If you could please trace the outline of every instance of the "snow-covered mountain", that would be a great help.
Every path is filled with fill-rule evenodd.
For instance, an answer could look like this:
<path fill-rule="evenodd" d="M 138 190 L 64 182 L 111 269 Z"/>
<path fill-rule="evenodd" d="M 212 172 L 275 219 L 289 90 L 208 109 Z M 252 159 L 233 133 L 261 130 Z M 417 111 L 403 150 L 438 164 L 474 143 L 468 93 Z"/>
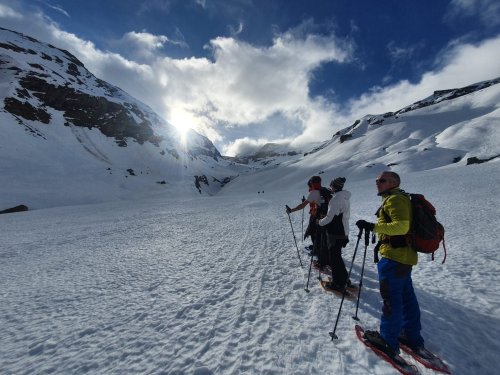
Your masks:
<path fill-rule="evenodd" d="M 198 195 L 202 192 L 210 195 L 215 193 L 236 173 L 226 168 L 230 163 L 225 161 L 209 139 L 191 130 L 184 142 L 173 126 L 167 123 L 149 108 L 120 89 L 97 78 L 74 56 L 68 52 L 20 33 L 0 28 L 0 133 L 0 169 L 2 173 L 2 195 L 0 207 L 23 203 L 34 207 L 91 202 L 157 190 Z"/>
<path fill-rule="evenodd" d="M 254 153 L 233 158 L 222 157 L 210 140 L 191 130 L 184 142 L 174 128 L 149 108 L 118 88 L 99 79 L 89 72 L 77 58 L 66 51 L 16 32 L 0 29 L 0 129 L 0 169 L 3 181 L 0 187 L 0 210 L 24 203 L 33 208 L 73 204 L 81 204 L 156 193 L 174 195 L 198 196 L 202 193 L 212 195 L 222 190 L 223 194 L 253 191 L 279 191 L 284 187 L 303 190 L 305 182 L 311 175 L 320 174 L 327 182 L 336 176 L 346 176 L 349 182 L 371 178 L 382 170 L 391 169 L 400 172 L 429 170 L 453 164 L 462 165 L 494 159 L 500 155 L 500 91 L 499 78 L 461 88 L 436 91 L 429 97 L 399 110 L 377 115 L 367 115 L 334 134 L 329 140 L 299 149 L 291 149 L 286 145 L 269 143 Z M 277 179 L 277 168 L 283 171 Z"/>
<path fill-rule="evenodd" d="M 303 150 L 310 150 L 324 143 L 322 142 L 315 142 L 299 148 L 295 147 L 291 147 L 289 143 L 282 144 L 274 143 L 267 143 L 253 152 L 232 157 L 224 156 L 225 159 L 236 163 L 249 166 L 249 168 L 246 172 L 258 170 L 265 168 L 279 165 L 285 161 L 294 160 L 302 157 L 305 151 Z"/>
<path fill-rule="evenodd" d="M 403 173 L 433 169 L 453 164 L 464 165 L 493 160 L 500 157 L 500 77 L 462 88 L 438 91 L 425 99 L 396 111 L 378 115 L 367 115 L 334 134 L 331 139 L 300 155 L 274 154 L 258 160 L 262 167 L 256 174 L 245 172 L 223 190 L 227 193 L 243 191 L 249 186 L 254 186 L 256 190 L 281 190 L 285 186 L 303 189 L 308 178 L 312 175 L 324 176 L 326 186 L 334 176 L 345 176 L 349 180 L 356 181 L 374 177 L 382 170 L 392 170 Z M 276 168 L 285 169 L 280 179 L 276 178 Z"/>

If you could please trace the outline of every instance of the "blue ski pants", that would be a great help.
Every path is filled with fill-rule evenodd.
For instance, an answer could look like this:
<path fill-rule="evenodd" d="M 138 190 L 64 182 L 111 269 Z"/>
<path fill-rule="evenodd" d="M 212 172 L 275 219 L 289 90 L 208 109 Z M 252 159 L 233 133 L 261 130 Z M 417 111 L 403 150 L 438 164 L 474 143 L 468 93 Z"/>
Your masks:
<path fill-rule="evenodd" d="M 380 327 L 380 333 L 383 339 L 394 349 L 399 348 L 398 341 L 398 336 L 403 332 L 411 344 L 416 346 L 423 345 L 424 341 L 420 333 L 421 329 L 420 316 L 420 308 L 413 288 L 411 274 L 412 266 L 404 264 L 382 257 L 377 265 L 378 269 L 380 287 L 380 291 L 383 301 L 383 306 Z"/>

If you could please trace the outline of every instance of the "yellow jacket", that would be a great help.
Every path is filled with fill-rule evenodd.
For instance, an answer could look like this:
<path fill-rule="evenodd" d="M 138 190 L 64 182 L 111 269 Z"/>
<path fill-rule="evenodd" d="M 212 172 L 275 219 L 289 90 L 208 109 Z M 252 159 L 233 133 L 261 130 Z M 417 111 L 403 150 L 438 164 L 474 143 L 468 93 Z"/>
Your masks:
<path fill-rule="evenodd" d="M 382 243 L 380 247 L 380 256 L 408 265 L 416 265 L 418 261 L 418 257 L 417 252 L 408 246 L 398 247 L 393 247 L 388 243 L 386 243 L 390 236 L 406 235 L 409 231 L 411 227 L 411 220 L 412 216 L 411 207 L 411 203 L 408 197 L 404 195 L 401 189 L 396 188 L 381 196 L 383 199 L 383 204 L 381 208 L 378 212 L 378 219 L 374 229 L 378 234 L 379 239 Z"/>

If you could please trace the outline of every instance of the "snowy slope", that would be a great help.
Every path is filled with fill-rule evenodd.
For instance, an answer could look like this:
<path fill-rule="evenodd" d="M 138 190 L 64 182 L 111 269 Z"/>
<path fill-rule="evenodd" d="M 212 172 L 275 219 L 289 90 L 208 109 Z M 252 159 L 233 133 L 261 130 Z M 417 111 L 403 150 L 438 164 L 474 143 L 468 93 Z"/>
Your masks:
<path fill-rule="evenodd" d="M 156 198 L 82 206 L 62 207 L 1 216 L 2 238 L 0 272 L 2 299 L 0 306 L 0 373 L 5 374 L 50 373 L 59 374 L 352 374 L 396 374 L 395 370 L 368 351 L 355 337 L 353 315 L 356 303 L 346 301 L 337 330 L 339 341 L 331 342 L 328 332 L 332 330 L 340 300 L 324 293 L 314 281 L 309 294 L 304 292 L 308 268 L 300 268 L 284 205 L 297 202 L 304 191 L 291 189 L 276 193 L 256 194 L 253 190 L 241 195 L 208 197 L 194 200 Z M 465 167 L 459 164 L 428 171 L 403 174 L 403 185 L 407 190 L 422 192 L 436 205 L 438 216 L 445 226 L 448 257 L 444 265 L 440 265 L 442 250 L 434 262 L 422 255 L 414 271 L 414 283 L 422 311 L 423 333 L 427 346 L 445 359 L 454 374 L 496 375 L 500 328 L 500 311 L 498 239 L 500 196 L 499 161 Z M 377 328 L 381 306 L 375 267 L 371 260 L 370 244 L 358 316 L 365 327 Z M 345 184 L 352 193 L 352 221 L 371 218 L 379 203 L 373 178 Z M 358 283 L 364 246 L 360 244 L 351 279 Z M 354 228 L 344 255 L 348 266 L 354 250 L 355 234 Z M 301 213 L 291 214 L 295 231 L 299 238 Z M 422 368 L 423 375 L 434 373 Z"/>

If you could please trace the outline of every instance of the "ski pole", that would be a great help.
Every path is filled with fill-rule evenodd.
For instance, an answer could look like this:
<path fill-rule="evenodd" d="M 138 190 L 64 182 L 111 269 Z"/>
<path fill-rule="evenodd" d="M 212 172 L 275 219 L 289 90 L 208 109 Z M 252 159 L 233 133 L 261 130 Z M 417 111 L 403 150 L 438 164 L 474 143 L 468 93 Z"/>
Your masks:
<path fill-rule="evenodd" d="M 361 293 L 364 270 L 366 256 L 367 248 L 369 244 L 370 231 L 365 230 L 365 246 L 363 259 L 361 273 L 358 292 L 356 307 L 355 316 L 352 317 L 354 320 L 359 321 L 359 319 L 357 315 L 359 306 L 360 296 Z"/>
<path fill-rule="evenodd" d="M 317 262 L 318 270 L 318 276 L 317 278 L 321 283 L 322 279 L 321 274 L 325 269 L 325 255 L 324 251 L 325 251 L 324 247 L 325 245 L 323 241 L 323 237 L 324 233 L 320 232 L 322 230 L 318 228 L 317 232 L 317 236 L 319 239 L 319 247 L 318 245 L 317 250 L 318 264 Z"/>
<path fill-rule="evenodd" d="M 326 236 L 327 236 L 325 227 L 321 227 L 318 223 L 316 234 L 316 241 L 319 241 L 319 244 L 317 245 L 318 265 L 318 281 L 322 281 L 321 273 L 324 272 L 326 265 L 328 262 L 327 257 L 328 259 L 327 247 L 328 245 Z"/>
<path fill-rule="evenodd" d="M 293 228 L 293 226 L 291 220 L 290 215 L 287 211 L 287 213 L 291 227 L 292 232 L 294 240 L 296 247 L 299 260 L 301 267 L 303 267 L 303 265 L 301 259 L 300 254 L 297 243 Z M 289 207 L 287 206 L 286 207 L 289 211 Z"/>
<path fill-rule="evenodd" d="M 343 295 L 342 298 L 336 320 L 334 328 L 332 332 L 328 332 L 332 338 L 332 342 L 334 339 L 338 339 L 338 337 L 335 333 L 337 328 L 338 323 L 342 307 L 345 298 L 346 292 L 346 285 L 344 285 Z M 362 229 L 360 229 L 357 238 L 358 238 L 353 255 L 348 275 L 346 282 L 350 279 L 350 277 L 354 262 L 357 252 L 359 243 L 362 235 Z"/>
<path fill-rule="evenodd" d="M 308 277 L 306 286 L 305 290 L 308 294 L 310 291 L 308 288 L 310 279 L 312 265 L 313 259 L 313 255 L 311 251 L 310 267 L 309 265 Z"/>
<path fill-rule="evenodd" d="M 301 224 L 302 234 L 301 240 L 303 244 L 304 241 L 304 228 L 303 230 L 304 226 L 304 207 L 302 210 L 302 220 Z M 303 195 L 302 200 L 302 204 L 305 200 L 305 197 Z"/>

